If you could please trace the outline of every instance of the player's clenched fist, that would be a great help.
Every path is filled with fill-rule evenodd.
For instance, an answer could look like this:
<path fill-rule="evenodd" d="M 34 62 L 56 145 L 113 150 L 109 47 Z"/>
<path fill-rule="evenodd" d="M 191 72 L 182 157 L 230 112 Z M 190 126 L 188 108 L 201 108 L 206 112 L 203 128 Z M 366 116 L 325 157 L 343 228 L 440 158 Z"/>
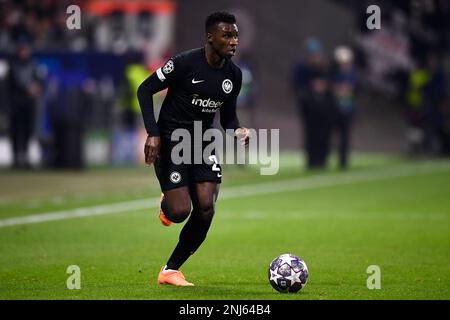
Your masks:
<path fill-rule="evenodd" d="M 145 159 L 145 163 L 149 165 L 153 164 L 155 162 L 156 158 L 159 154 L 160 146 L 160 137 L 158 136 L 148 136 L 145 143 L 144 149 Z"/>

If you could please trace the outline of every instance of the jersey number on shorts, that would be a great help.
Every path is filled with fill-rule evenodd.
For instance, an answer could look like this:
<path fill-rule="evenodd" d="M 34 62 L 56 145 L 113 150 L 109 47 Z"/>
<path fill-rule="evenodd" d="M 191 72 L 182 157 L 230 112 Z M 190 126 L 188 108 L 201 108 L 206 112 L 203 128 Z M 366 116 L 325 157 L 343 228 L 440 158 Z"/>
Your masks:
<path fill-rule="evenodd" d="M 217 176 L 219 179 L 222 176 L 220 172 L 221 170 L 221 169 L 218 165 L 218 161 L 216 155 L 211 155 L 210 157 L 209 155 L 209 160 L 214 162 L 213 166 L 212 167 L 212 171 L 218 171 Z"/>

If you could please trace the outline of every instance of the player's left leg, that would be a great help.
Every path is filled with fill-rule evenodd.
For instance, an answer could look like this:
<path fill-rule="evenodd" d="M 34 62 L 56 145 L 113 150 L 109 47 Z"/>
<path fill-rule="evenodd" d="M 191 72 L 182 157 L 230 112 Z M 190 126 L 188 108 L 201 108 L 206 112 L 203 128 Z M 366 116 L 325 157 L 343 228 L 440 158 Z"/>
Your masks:
<path fill-rule="evenodd" d="M 188 221 L 183 228 L 180 234 L 178 243 L 166 265 L 161 271 L 158 277 L 158 284 L 169 284 L 179 286 L 188 286 L 193 284 L 186 281 L 183 275 L 179 270 L 182 265 L 200 246 L 205 239 L 213 218 L 215 202 L 217 198 L 219 189 L 219 184 L 215 182 L 203 182 L 195 183 L 190 189 L 191 197 L 193 204 L 193 210 Z"/>
<path fill-rule="evenodd" d="M 215 182 L 200 182 L 191 187 L 191 197 L 193 204 L 193 210 L 187 222 L 181 231 L 178 244 L 167 263 L 167 268 L 170 269 L 178 270 L 181 266 L 200 246 L 205 239 L 213 218 L 215 210 L 214 209 L 219 189 L 219 184 Z"/>

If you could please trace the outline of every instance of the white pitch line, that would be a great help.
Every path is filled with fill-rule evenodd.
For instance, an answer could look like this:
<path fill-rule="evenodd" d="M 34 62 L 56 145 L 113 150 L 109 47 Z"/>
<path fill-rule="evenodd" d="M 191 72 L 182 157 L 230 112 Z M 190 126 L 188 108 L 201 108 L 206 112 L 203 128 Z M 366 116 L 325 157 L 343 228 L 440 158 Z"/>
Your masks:
<path fill-rule="evenodd" d="M 445 171 L 450 170 L 450 163 L 438 163 L 440 164 L 428 165 L 423 164 L 419 166 L 403 165 L 384 170 L 374 170 L 363 172 L 358 172 L 340 173 L 328 175 L 313 176 L 300 178 L 289 180 L 285 180 L 230 188 L 225 190 L 219 194 L 219 198 L 233 198 L 268 194 L 288 191 L 311 189 L 316 188 L 350 184 L 362 182 L 368 182 L 387 179 L 405 177 L 441 171 Z"/>
<path fill-rule="evenodd" d="M 82 217 L 96 216 L 116 213 L 120 213 L 133 210 L 138 210 L 155 207 L 159 198 L 150 199 L 143 199 L 118 203 L 114 204 L 102 205 L 80 208 L 61 211 L 30 215 L 14 218 L 0 220 L 0 228 L 10 226 L 25 224 L 40 223 L 40 222 L 60 220 Z M 156 204 L 151 206 L 152 200 Z"/>
<path fill-rule="evenodd" d="M 412 176 L 422 174 L 450 170 L 450 163 L 426 163 L 418 165 L 404 165 L 391 168 L 387 170 L 374 170 L 363 172 L 337 173 L 337 174 L 304 177 L 295 179 L 261 183 L 257 184 L 233 187 L 224 189 L 220 192 L 219 199 L 228 199 L 285 192 L 294 191 L 364 182 Z M 0 220 L 0 228 L 4 227 L 76 218 L 129 212 L 135 210 L 151 209 L 158 206 L 159 197 L 153 198 L 136 200 L 104 205 L 93 206 L 61 211 L 44 213 Z"/>

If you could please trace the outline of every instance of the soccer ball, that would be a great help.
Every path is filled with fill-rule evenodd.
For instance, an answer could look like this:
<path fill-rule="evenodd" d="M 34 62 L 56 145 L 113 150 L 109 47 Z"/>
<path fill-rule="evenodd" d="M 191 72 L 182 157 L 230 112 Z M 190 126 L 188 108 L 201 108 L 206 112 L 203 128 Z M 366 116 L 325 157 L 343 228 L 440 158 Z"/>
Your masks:
<path fill-rule="evenodd" d="M 273 288 L 282 293 L 296 293 L 306 285 L 308 278 L 308 269 L 305 262 L 297 256 L 290 254 L 282 254 L 271 262 L 269 266 L 268 273 L 269 281 Z"/>

